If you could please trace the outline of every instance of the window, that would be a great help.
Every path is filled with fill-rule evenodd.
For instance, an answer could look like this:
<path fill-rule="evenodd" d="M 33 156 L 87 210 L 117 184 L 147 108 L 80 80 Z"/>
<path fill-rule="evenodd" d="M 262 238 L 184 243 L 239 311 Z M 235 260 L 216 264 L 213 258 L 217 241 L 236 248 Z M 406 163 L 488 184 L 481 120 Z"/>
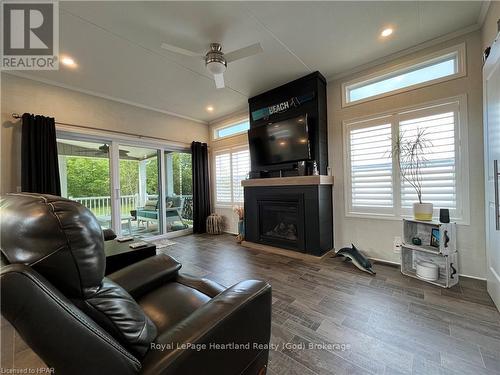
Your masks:
<path fill-rule="evenodd" d="M 244 119 L 246 120 L 242 121 L 221 127 L 216 128 L 214 131 L 214 139 L 219 139 L 232 136 L 246 132 L 249 128 L 250 124 L 248 119 Z"/>
<path fill-rule="evenodd" d="M 358 127 L 351 127 L 349 135 L 350 163 L 350 178 L 352 197 L 352 206 L 358 208 L 364 207 L 365 212 L 377 213 L 382 212 L 391 213 L 393 206 L 393 197 L 392 178 L 393 174 L 392 163 L 389 152 L 391 148 L 391 123 L 384 120 L 370 124 L 364 124 Z"/>
<path fill-rule="evenodd" d="M 246 148 L 240 148 L 215 153 L 215 163 L 216 201 L 217 204 L 226 205 L 243 202 L 243 188 L 241 185 L 241 181 L 246 178 L 248 173 L 250 170 L 250 159 L 249 150 Z"/>
<path fill-rule="evenodd" d="M 434 54 L 398 67 L 369 76 L 365 77 L 343 84 L 343 106 L 365 101 L 431 84 L 444 80 L 450 79 L 465 75 L 464 58 L 464 45 L 461 45 L 448 50 L 442 51 L 438 55 Z"/>
<path fill-rule="evenodd" d="M 448 208 L 452 217 L 457 221 L 468 222 L 468 212 L 465 208 L 465 202 L 468 202 L 468 184 L 467 143 L 462 139 L 466 134 L 464 116 L 465 98 L 459 98 L 454 101 L 432 105 L 424 108 L 414 109 L 372 119 L 345 123 L 345 146 L 346 152 L 345 165 L 345 179 L 346 211 L 349 216 L 375 216 L 398 217 L 411 215 L 412 205 L 417 199 L 416 193 L 410 185 L 401 178 L 395 157 L 391 156 L 391 150 L 397 134 L 404 139 L 412 138 L 423 131 L 430 144 L 425 156 L 426 162 L 422 169 L 422 201 L 433 203 L 436 215 L 440 208 Z"/>

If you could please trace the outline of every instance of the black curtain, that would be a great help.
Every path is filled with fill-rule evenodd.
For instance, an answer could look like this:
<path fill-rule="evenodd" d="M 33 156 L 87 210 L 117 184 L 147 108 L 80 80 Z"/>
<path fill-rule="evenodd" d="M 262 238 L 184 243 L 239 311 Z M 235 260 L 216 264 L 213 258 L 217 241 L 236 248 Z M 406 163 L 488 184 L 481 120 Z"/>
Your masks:
<path fill-rule="evenodd" d="M 21 186 L 23 192 L 27 192 L 51 194 L 60 196 L 61 192 L 60 187 L 60 177 L 59 173 L 55 122 L 54 118 L 47 117 L 25 113 L 22 117 L 22 133 L 21 156 Z"/>
<path fill-rule="evenodd" d="M 210 201 L 209 180 L 208 157 L 208 147 L 206 143 L 192 142 L 191 148 L 192 154 L 192 164 L 193 176 L 192 180 L 193 186 L 193 233 L 206 233 L 206 219 L 210 214 Z"/>

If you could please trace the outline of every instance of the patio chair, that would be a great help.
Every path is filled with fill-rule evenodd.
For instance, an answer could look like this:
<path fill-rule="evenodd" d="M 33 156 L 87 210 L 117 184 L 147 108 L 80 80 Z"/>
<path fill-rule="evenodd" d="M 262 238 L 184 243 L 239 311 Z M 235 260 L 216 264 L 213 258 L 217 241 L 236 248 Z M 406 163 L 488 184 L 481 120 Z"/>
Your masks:
<path fill-rule="evenodd" d="M 184 229 L 188 228 L 188 225 L 184 223 L 182 216 L 183 205 L 184 203 L 184 198 L 180 196 L 167 196 L 166 201 L 166 209 L 165 218 L 166 222 L 173 226 L 173 223 L 179 221 L 182 223 L 180 227 L 174 230 Z M 138 224 L 138 226 L 141 222 L 145 222 L 147 229 L 150 222 L 158 223 L 159 201 L 157 200 L 148 200 L 144 206 L 145 207 L 137 208 L 136 216 Z"/>

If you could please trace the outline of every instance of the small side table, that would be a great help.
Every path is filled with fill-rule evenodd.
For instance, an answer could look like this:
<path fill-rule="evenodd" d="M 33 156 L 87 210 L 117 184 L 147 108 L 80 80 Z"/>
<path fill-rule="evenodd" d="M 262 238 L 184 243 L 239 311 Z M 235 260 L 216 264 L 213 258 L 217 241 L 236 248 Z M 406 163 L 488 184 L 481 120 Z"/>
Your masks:
<path fill-rule="evenodd" d="M 129 245 L 134 242 L 143 240 L 134 237 L 134 240 L 125 242 L 119 242 L 115 240 L 107 241 L 104 242 L 104 246 L 106 258 L 106 266 L 105 275 L 107 275 L 133 264 L 142 260 L 156 255 L 156 245 L 151 243 L 143 247 L 135 249 L 130 248 Z"/>

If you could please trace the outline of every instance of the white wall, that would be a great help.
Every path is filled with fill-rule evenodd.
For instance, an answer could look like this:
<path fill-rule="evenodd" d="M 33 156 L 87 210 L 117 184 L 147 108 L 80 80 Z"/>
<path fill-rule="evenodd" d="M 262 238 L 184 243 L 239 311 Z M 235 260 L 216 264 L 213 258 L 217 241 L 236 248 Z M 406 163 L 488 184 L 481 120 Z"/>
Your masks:
<path fill-rule="evenodd" d="M 492 44 L 495 38 L 498 33 L 498 29 L 497 22 L 500 18 L 500 1 L 496 0 L 497 1 L 491 1 L 488 11 L 486 15 L 482 29 L 482 42 L 483 50 Z"/>
<path fill-rule="evenodd" d="M 466 94 L 468 105 L 468 129 L 470 176 L 470 225 L 459 225 L 458 230 L 459 266 L 461 274 L 485 278 L 484 188 L 483 175 L 482 94 L 481 69 L 482 65 L 481 33 L 478 31 L 426 49 L 383 65 L 328 83 L 329 163 L 333 169 L 335 178 L 334 195 L 335 208 L 334 206 L 335 245 L 337 249 L 353 243 L 372 257 L 388 261 L 399 262 L 399 255 L 392 251 L 394 236 L 401 236 L 401 222 L 381 219 L 348 218 L 345 214 L 342 127 L 343 121 L 388 111 L 444 98 Z M 341 108 L 341 82 L 350 80 L 365 74 L 458 44 L 465 41 L 467 50 L 467 75 L 464 77 L 345 108 Z"/>
<path fill-rule="evenodd" d="M 209 127 L 210 137 L 210 159 L 212 168 L 211 169 L 212 176 L 211 181 L 211 187 L 213 207 L 213 211 L 220 215 L 224 218 L 224 230 L 229 233 L 238 234 L 238 218 L 234 213 L 231 206 L 226 206 L 216 205 L 215 200 L 215 175 L 213 159 L 213 155 L 217 151 L 228 149 L 235 147 L 248 145 L 248 139 L 246 133 L 217 140 L 213 139 L 213 134 L 215 128 L 237 122 L 248 118 L 248 111 L 239 111 L 235 113 L 218 120 L 211 122 Z"/>
<path fill-rule="evenodd" d="M 158 137 L 181 143 L 189 144 L 193 141 L 208 142 L 209 138 L 208 125 L 161 113 L 125 104 L 19 77 L 2 73 L 1 80 L 1 193 L 12 192 L 20 185 L 20 146 L 21 132 L 20 121 L 13 120 L 11 116 L 13 112 L 21 114 L 27 112 L 55 117 L 56 121 L 98 128 L 103 130 L 127 132 L 144 136 Z"/>

